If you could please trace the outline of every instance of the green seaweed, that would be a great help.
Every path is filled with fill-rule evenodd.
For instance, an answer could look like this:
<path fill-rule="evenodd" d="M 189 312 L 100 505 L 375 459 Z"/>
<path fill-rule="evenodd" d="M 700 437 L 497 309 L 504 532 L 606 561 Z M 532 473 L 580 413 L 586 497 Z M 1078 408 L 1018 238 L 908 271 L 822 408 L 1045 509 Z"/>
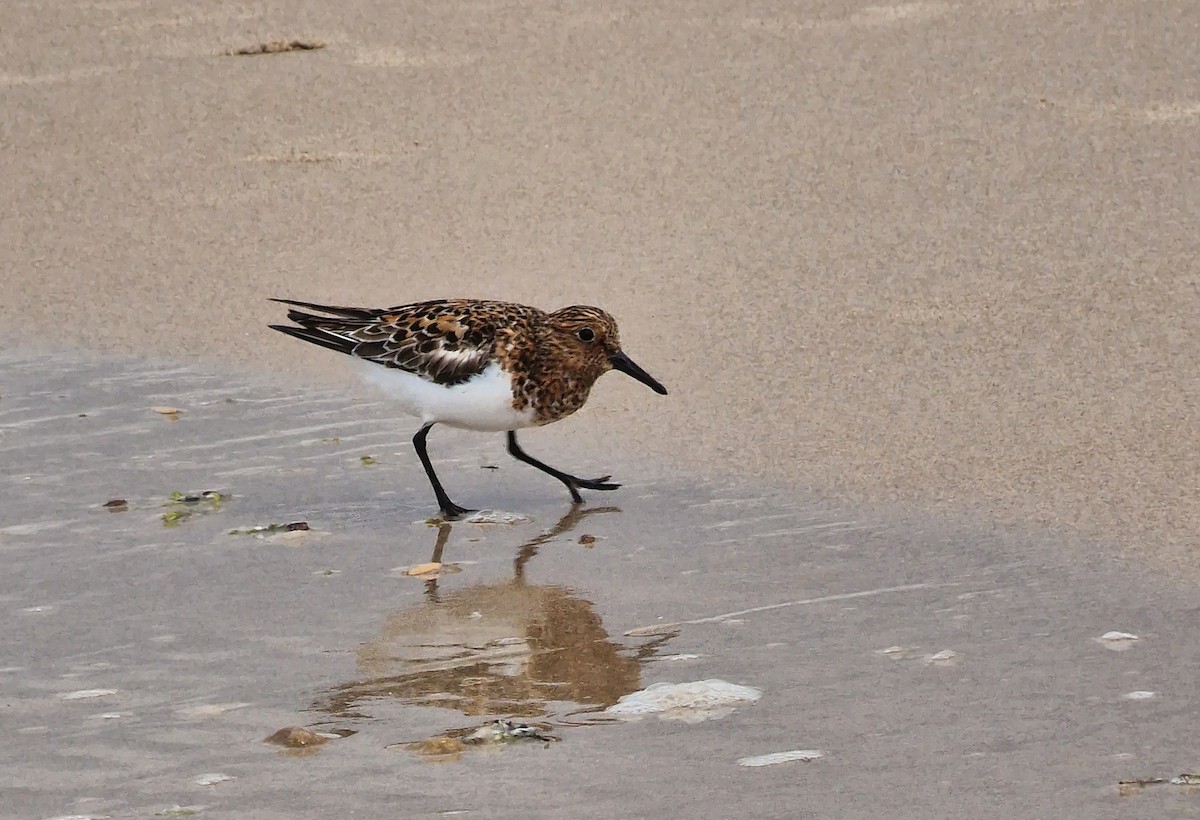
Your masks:
<path fill-rule="evenodd" d="M 175 527 L 195 514 L 204 514 L 220 511 L 224 503 L 233 497 L 229 494 L 213 490 L 209 490 L 198 493 L 184 493 L 177 491 L 171 493 L 163 506 L 172 508 L 161 515 L 164 527 Z"/>
<path fill-rule="evenodd" d="M 258 525 L 242 529 L 231 529 L 228 534 L 236 536 L 239 535 L 257 535 L 281 532 L 306 531 L 310 529 L 307 522 L 300 521 L 281 524 L 275 523 L 267 525 Z"/>
<path fill-rule="evenodd" d="M 161 517 L 163 522 L 163 527 L 175 527 L 192 516 L 193 512 L 187 509 L 180 509 L 163 513 Z"/>

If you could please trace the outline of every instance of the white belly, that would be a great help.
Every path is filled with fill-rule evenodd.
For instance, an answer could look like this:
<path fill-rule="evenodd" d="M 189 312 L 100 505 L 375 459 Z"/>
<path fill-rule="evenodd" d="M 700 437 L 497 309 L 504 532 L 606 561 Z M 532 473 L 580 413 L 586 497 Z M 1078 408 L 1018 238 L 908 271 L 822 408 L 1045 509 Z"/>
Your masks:
<path fill-rule="evenodd" d="M 362 378 L 396 400 L 405 411 L 421 419 L 423 423 L 436 422 L 455 427 L 479 431 L 500 432 L 534 426 L 532 408 L 518 411 L 513 408 L 513 396 L 510 378 L 493 362 L 482 373 L 461 384 L 450 386 L 439 385 L 402 370 L 387 367 L 354 357 L 350 357 Z"/>

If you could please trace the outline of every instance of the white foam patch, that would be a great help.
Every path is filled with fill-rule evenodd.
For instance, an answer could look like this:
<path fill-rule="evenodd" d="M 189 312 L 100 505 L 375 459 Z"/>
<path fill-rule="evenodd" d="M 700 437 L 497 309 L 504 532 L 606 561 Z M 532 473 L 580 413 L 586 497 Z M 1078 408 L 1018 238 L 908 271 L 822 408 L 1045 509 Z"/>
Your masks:
<path fill-rule="evenodd" d="M 206 773 L 194 779 L 194 784 L 202 786 L 209 786 L 225 782 L 229 782 L 237 779 L 233 776 L 220 773 Z"/>
<path fill-rule="evenodd" d="M 180 717 L 194 719 L 215 717 L 227 712 L 247 707 L 250 703 L 234 702 L 235 703 L 211 704 L 203 704 L 179 709 L 176 714 Z"/>
<path fill-rule="evenodd" d="M 606 710 L 607 714 L 630 720 L 636 720 L 653 715 L 664 720 L 677 720 L 688 723 L 695 723 L 727 716 L 739 705 L 758 701 L 762 695 L 761 690 L 716 679 L 679 683 L 656 683 L 645 689 L 628 694 Z"/>
<path fill-rule="evenodd" d="M 467 523 L 482 524 L 518 525 L 532 522 L 530 518 L 521 514 L 496 510 L 481 510 L 464 519 Z"/>
<path fill-rule="evenodd" d="M 795 761 L 813 761 L 826 756 L 822 750 L 794 750 L 742 758 L 737 761 L 739 765 L 746 767 L 760 767 Z"/>
<path fill-rule="evenodd" d="M 60 694 L 59 698 L 63 700 L 75 700 L 88 699 L 116 695 L 118 690 L 110 689 L 92 689 L 88 690 L 81 690 Z"/>

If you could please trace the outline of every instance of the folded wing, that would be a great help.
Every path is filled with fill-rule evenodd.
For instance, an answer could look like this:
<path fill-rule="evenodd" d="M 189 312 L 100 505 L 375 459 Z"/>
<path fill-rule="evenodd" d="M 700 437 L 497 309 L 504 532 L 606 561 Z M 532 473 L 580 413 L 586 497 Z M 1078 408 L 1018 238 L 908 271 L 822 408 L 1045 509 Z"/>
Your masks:
<path fill-rule="evenodd" d="M 496 329 L 486 310 L 473 311 L 471 302 L 451 300 L 433 301 L 382 309 L 329 306 L 281 299 L 274 300 L 307 310 L 290 309 L 287 318 L 298 326 L 275 325 L 271 328 L 311 343 L 389 367 L 406 371 L 441 385 L 458 384 L 483 371 L 491 360 L 495 349 Z"/>

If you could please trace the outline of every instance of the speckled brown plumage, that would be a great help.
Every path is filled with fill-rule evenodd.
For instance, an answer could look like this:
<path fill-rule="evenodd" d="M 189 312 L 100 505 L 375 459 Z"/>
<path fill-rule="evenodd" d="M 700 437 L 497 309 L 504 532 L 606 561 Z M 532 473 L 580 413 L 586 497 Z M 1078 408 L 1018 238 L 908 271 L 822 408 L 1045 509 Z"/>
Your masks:
<path fill-rule="evenodd" d="M 308 333 L 277 327 L 309 341 L 388 367 L 403 370 L 440 385 L 457 385 L 482 372 L 493 359 L 513 377 L 513 407 L 519 411 L 532 406 L 537 425 L 558 421 L 582 408 L 596 379 L 612 367 L 608 358 L 621 350 L 617 322 L 599 307 L 569 306 L 550 313 L 525 305 L 495 301 L 459 299 L 430 301 L 379 309 L 327 306 L 284 300 L 276 301 L 330 314 L 323 316 L 292 309 L 287 317 Z M 576 334 L 585 327 L 594 333 L 594 341 L 582 342 Z"/>
<path fill-rule="evenodd" d="M 560 480 L 568 489 L 574 503 L 583 502 L 579 490 L 615 490 L 620 486 L 609 481 L 610 475 L 586 480 L 551 467 L 526 454 L 518 444 L 515 430 L 552 423 L 582 408 L 596 379 L 612 368 L 622 371 L 663 395 L 668 391 L 622 352 L 616 321 L 596 306 L 569 306 L 550 313 L 526 305 L 484 300 L 438 300 L 380 309 L 332 306 L 278 299 L 292 307 L 287 316 L 296 325 L 270 325 L 281 332 L 382 367 L 365 366 L 365 378 L 390 391 L 406 411 L 421 418 L 423 424 L 412 440 L 445 517 L 454 518 L 470 511 L 450 501 L 429 459 L 425 440 L 435 423 L 482 431 L 505 431 L 510 455 Z"/>

